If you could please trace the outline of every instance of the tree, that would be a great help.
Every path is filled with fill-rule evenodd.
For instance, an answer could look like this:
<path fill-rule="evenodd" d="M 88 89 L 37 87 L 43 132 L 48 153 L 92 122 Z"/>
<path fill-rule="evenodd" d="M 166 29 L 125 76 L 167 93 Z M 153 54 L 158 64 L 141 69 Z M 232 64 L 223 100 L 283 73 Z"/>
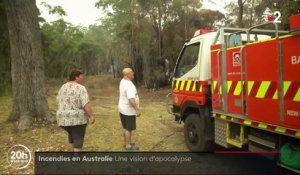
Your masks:
<path fill-rule="evenodd" d="M 62 19 L 58 19 L 60 20 L 55 21 L 50 24 L 48 23 L 44 23 L 41 28 L 42 32 L 42 40 L 44 57 L 46 68 L 45 67 L 47 77 L 66 77 L 70 69 L 75 68 L 83 68 L 79 66 L 81 61 L 80 53 L 81 51 L 78 47 L 84 36 L 83 31 L 76 27 L 74 27 L 67 23 Z"/>
<path fill-rule="evenodd" d="M 243 21 L 244 9 L 244 5 L 246 1 L 247 0 L 242 1 L 244 0 L 238 0 L 238 5 L 239 9 L 238 16 L 238 27 L 243 28 L 244 26 Z"/>
<path fill-rule="evenodd" d="M 0 37 L 0 83 L 0 96 L 4 94 L 8 94 L 8 93 L 10 89 L 11 74 L 10 67 L 9 46 L 9 43 L 7 23 L 3 1 L 4 0 L 0 0 L 0 32 L 1 30 Z"/>
<path fill-rule="evenodd" d="M 197 0 L 111 0 L 98 0 L 95 7 L 106 10 L 107 14 L 105 18 L 102 22 L 103 27 L 108 30 L 110 34 L 105 36 L 110 37 L 105 41 L 110 41 L 105 52 L 113 55 L 119 68 L 127 66 L 132 66 L 135 70 L 136 75 L 135 79 L 140 83 L 144 83 L 147 88 L 158 88 L 165 85 L 169 85 L 167 73 L 168 69 L 173 69 L 176 59 L 184 41 L 192 36 L 196 29 L 203 28 L 211 28 L 215 27 L 218 21 L 224 17 L 221 13 L 214 11 L 201 9 L 201 1 Z M 169 67 L 167 68 L 165 62 L 170 62 Z"/>
<path fill-rule="evenodd" d="M 138 42 L 139 28 L 139 24 L 138 13 L 139 9 L 136 0 L 99 0 L 96 4 L 96 8 L 101 8 L 104 10 L 108 9 L 112 9 L 113 13 L 107 12 L 108 13 L 106 18 L 102 20 L 103 25 L 111 34 L 106 36 L 111 38 L 105 40 L 109 42 L 106 49 L 107 55 L 107 60 L 115 59 L 117 64 L 119 68 L 128 67 L 128 66 L 133 68 L 136 74 L 135 81 L 140 81 L 142 78 L 142 76 L 140 64 L 140 47 Z"/>
<path fill-rule="evenodd" d="M 262 4 L 262 0 L 238 0 L 237 2 L 235 1 L 230 2 L 226 7 L 226 8 L 229 12 L 228 16 L 227 14 L 228 19 L 226 21 L 226 26 L 230 26 L 239 27 L 241 28 L 248 27 L 253 24 L 253 12 L 254 8 L 258 5 Z M 257 12 L 256 16 L 258 16 L 262 14 Z"/>
<path fill-rule="evenodd" d="M 39 119 L 44 119 L 49 121 L 53 121 L 53 118 L 49 110 L 44 84 L 44 64 L 42 51 L 41 34 L 38 21 L 38 10 L 35 4 L 35 0 L 5 0 L 5 7 L 7 15 L 10 43 L 11 65 L 12 80 L 13 100 L 13 108 L 9 120 L 12 121 L 19 121 L 18 129 L 22 130 L 30 127 L 34 120 Z"/>

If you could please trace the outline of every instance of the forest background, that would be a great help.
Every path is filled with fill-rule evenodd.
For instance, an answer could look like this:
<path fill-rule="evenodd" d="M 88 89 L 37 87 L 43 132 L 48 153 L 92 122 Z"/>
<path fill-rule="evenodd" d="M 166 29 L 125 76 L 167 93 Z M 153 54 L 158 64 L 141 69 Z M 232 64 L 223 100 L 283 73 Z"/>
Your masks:
<path fill-rule="evenodd" d="M 228 13 L 223 15 L 221 12 L 208 9 L 201 9 L 202 4 L 201 0 L 153 0 L 149 1 L 145 0 L 100 0 L 94 5 L 105 14 L 101 19 L 101 25 L 91 25 L 87 27 L 75 26 L 63 20 L 63 18 L 66 14 L 64 10 L 61 6 L 51 6 L 44 1 L 42 5 L 48 9 L 49 14 L 58 16 L 57 20 L 52 22 L 47 22 L 41 17 L 38 18 L 42 35 L 42 47 L 46 78 L 57 78 L 66 77 L 70 69 L 75 67 L 81 69 L 88 75 L 97 75 L 110 72 L 116 76 L 120 76 L 120 69 L 126 66 L 132 67 L 136 73 L 135 83 L 142 85 L 148 88 L 158 88 L 168 84 L 169 73 L 172 71 L 180 50 L 185 40 L 191 38 L 197 29 L 216 29 L 221 26 L 240 27 L 249 27 L 256 24 L 262 23 L 265 19 L 264 15 L 266 10 L 273 11 L 280 11 L 282 15 L 281 29 L 288 24 L 288 17 L 299 10 L 299 1 L 287 0 L 239 0 L 233 1 L 225 7 Z M 0 83 L 0 95 L 7 95 L 11 93 L 11 64 L 9 40 L 7 20 L 3 0 L 0 0 Z"/>
<path fill-rule="evenodd" d="M 54 114 L 49 109 L 46 92 L 47 88 L 45 82 L 50 79 L 65 79 L 70 71 L 75 68 L 80 69 L 88 76 L 101 75 L 110 73 L 115 78 L 119 78 L 122 68 L 131 67 L 135 72 L 135 84 L 146 89 L 157 89 L 170 84 L 169 79 L 181 48 L 185 41 L 190 38 L 197 29 L 217 29 L 221 26 L 248 28 L 253 25 L 265 22 L 268 17 L 278 11 L 282 14 L 279 25 L 279 29 L 287 29 L 290 15 L 295 14 L 300 11 L 300 0 L 240 0 L 232 1 L 226 7 L 227 13 L 201 8 L 203 0 L 98 0 L 94 5 L 103 13 L 99 23 L 86 27 L 76 26 L 63 20 L 66 13 L 61 6 L 51 6 L 44 1 L 40 4 L 47 9 L 49 14 L 58 16 L 57 20 L 49 22 L 42 18 L 35 0 L 0 0 L 0 85 L 0 97 L 12 97 L 12 109 L 7 121 L 19 121 L 17 127 L 22 130 L 30 127 L 34 121 L 41 120 L 55 122 Z"/>
<path fill-rule="evenodd" d="M 49 14 L 57 16 L 57 20 L 49 22 L 42 18 L 37 7 L 35 0 L 0 0 L 0 133 L 1 148 L 0 157 L 6 157 L 8 148 L 20 143 L 27 145 L 32 151 L 60 151 L 65 150 L 66 135 L 56 126 L 54 113 L 57 108 L 55 98 L 60 85 L 65 82 L 70 70 L 74 68 L 81 69 L 87 76 L 86 84 L 97 120 L 101 121 L 88 129 L 101 128 L 87 136 L 86 150 L 94 151 L 105 150 L 119 151 L 122 147 L 118 145 L 119 141 L 119 135 L 111 135 L 111 128 L 102 127 L 114 123 L 113 127 L 117 133 L 120 129 L 120 124 L 116 114 L 117 88 L 121 70 L 125 67 L 132 67 L 135 72 L 135 83 L 138 87 L 144 107 L 142 111 L 144 117 L 138 125 L 143 132 L 151 131 L 151 126 L 156 126 L 156 131 L 147 135 L 155 135 L 154 139 L 149 139 L 141 134 L 136 138 L 143 143 L 142 148 L 147 151 L 168 150 L 186 150 L 183 144 L 182 128 L 176 127 L 170 124 L 171 119 L 166 112 L 163 101 L 170 88 L 159 91 L 152 91 L 165 86 L 170 86 L 169 77 L 174 67 L 179 53 L 186 39 L 190 39 L 197 29 L 212 29 L 216 30 L 221 26 L 247 28 L 251 26 L 265 22 L 267 16 L 278 10 L 282 15 L 279 28 L 284 30 L 288 28 L 289 18 L 292 14 L 300 13 L 300 0 L 234 0 L 225 7 L 227 14 L 211 9 L 202 9 L 202 0 L 98 0 L 94 5 L 103 13 L 99 23 L 86 27 L 76 26 L 65 21 L 66 11 L 60 6 L 51 6 L 44 1 L 41 5 L 46 8 Z M 17 172 L 7 164 L 7 160 L 2 159 L 0 163 L 4 168 L 0 167 L 0 172 Z M 112 142 L 115 147 L 109 147 L 105 142 L 101 144 L 92 139 L 94 135 Z M 33 163 L 28 171 L 33 173 Z M 54 137 L 59 139 L 55 142 Z"/>

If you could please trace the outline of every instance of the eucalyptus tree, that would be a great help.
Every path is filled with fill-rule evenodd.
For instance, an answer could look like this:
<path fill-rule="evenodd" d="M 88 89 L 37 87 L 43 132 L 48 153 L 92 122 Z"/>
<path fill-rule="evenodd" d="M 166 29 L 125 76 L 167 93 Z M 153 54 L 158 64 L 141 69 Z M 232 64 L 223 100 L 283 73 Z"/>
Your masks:
<path fill-rule="evenodd" d="M 13 102 L 13 108 L 9 120 L 14 121 L 19 121 L 18 129 L 28 129 L 35 119 L 45 119 L 53 122 L 53 117 L 50 113 L 47 102 L 44 82 L 45 78 L 44 73 L 44 63 L 42 51 L 41 36 L 38 20 L 38 10 L 35 4 L 35 0 L 5 0 L 4 2 L 8 21 L 8 25 L 10 44 L 11 66 L 12 80 Z"/>
<path fill-rule="evenodd" d="M 94 67 L 93 74 L 100 74 L 102 73 L 113 72 L 115 77 L 117 73 L 115 68 L 119 67 L 117 63 L 119 58 L 118 55 L 118 51 L 116 50 L 120 44 L 120 43 L 115 40 L 111 31 L 106 28 L 105 26 L 101 25 L 90 25 L 84 36 L 84 42 L 86 42 L 91 45 L 92 50 L 89 50 L 95 54 L 92 55 L 95 55 L 94 60 Z"/>
<path fill-rule="evenodd" d="M 45 21 L 41 23 L 42 35 L 44 54 L 46 65 L 46 69 L 47 77 L 66 77 L 70 69 L 77 68 L 81 69 L 87 74 L 96 74 L 100 73 L 99 69 L 101 69 L 100 65 L 101 55 L 102 51 L 100 45 L 99 46 L 100 41 L 94 40 L 98 37 L 92 36 L 85 36 L 91 34 L 90 30 L 95 29 L 92 27 L 88 29 L 78 26 L 74 26 L 63 19 L 63 17 L 67 15 L 63 8 L 60 6 L 51 6 L 43 1 L 42 4 L 47 8 L 49 15 L 55 15 L 59 18 L 52 22 L 45 22 Z"/>
<path fill-rule="evenodd" d="M 5 10 L 3 2 L 3 0 L 0 0 L 0 32 L 1 30 L 0 37 L 0 82 L 0 95 L 6 94 L 7 95 L 10 89 L 11 75 L 11 71 L 9 51 L 9 41 L 8 32 L 7 19 L 5 14 Z"/>
<path fill-rule="evenodd" d="M 120 67 L 129 66 L 134 67 L 138 81 L 143 83 L 147 88 L 157 88 L 162 85 L 169 84 L 167 81 L 165 60 L 169 60 L 173 65 L 184 41 L 192 36 L 196 28 L 206 28 L 214 26 L 216 21 L 224 17 L 218 13 L 207 10 L 201 10 L 201 1 L 197 0 L 136 0 L 99 0 L 96 4 L 97 8 L 102 8 L 107 14 L 103 21 L 102 25 L 111 33 L 110 38 L 111 47 L 108 51 L 117 55 Z"/>
<path fill-rule="evenodd" d="M 47 77 L 66 77 L 70 69 L 77 68 L 82 68 L 81 63 L 81 58 L 82 59 L 79 47 L 81 42 L 84 37 L 84 31 L 78 27 L 75 27 L 61 19 L 60 19 L 50 23 L 44 23 L 41 28 L 42 30 L 44 55 L 46 64 L 46 69 Z"/>
<path fill-rule="evenodd" d="M 137 1 L 135 0 L 99 0 L 96 4 L 96 8 L 101 8 L 107 12 L 107 17 L 104 19 L 102 21 L 107 30 L 112 34 L 108 36 L 112 39 L 106 39 L 111 43 L 106 49 L 108 59 L 113 57 L 120 62 L 118 62 L 119 67 L 125 67 L 130 66 L 135 70 L 136 74 L 135 81 L 137 82 L 142 80 L 142 74 L 138 65 L 140 62 L 139 57 L 139 47 L 137 43 L 138 27 L 139 20 L 137 15 L 138 10 Z"/>

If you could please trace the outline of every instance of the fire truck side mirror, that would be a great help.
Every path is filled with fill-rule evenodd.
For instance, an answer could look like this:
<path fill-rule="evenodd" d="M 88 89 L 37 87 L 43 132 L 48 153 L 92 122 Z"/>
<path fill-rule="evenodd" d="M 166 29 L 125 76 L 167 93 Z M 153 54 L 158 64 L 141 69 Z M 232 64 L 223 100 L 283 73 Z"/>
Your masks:
<path fill-rule="evenodd" d="M 171 72 L 169 74 L 169 79 L 168 77 L 169 82 L 172 82 L 174 74 L 175 73 Z"/>
<path fill-rule="evenodd" d="M 166 73 L 165 74 L 167 78 L 168 76 L 168 80 L 171 81 L 173 77 L 173 72 L 170 72 L 170 68 L 168 67 L 170 67 L 170 63 L 168 59 L 165 59 L 165 67 Z"/>

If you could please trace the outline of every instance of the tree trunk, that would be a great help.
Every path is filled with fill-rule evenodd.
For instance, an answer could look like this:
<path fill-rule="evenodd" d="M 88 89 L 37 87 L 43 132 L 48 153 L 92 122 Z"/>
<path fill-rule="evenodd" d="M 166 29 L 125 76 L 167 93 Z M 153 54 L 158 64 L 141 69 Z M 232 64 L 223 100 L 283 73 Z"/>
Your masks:
<path fill-rule="evenodd" d="M 252 27 L 253 23 L 253 18 L 254 14 L 252 13 L 256 10 L 254 8 L 255 0 L 251 0 L 251 4 L 250 15 L 250 22 L 249 27 Z"/>
<path fill-rule="evenodd" d="M 238 0 L 239 11 L 238 14 L 238 27 L 243 28 L 243 7 L 244 3 L 243 0 Z"/>
<path fill-rule="evenodd" d="M 189 13 L 188 12 L 189 8 L 188 10 L 187 0 L 185 0 L 185 11 L 184 16 L 185 30 L 185 39 L 188 39 L 189 37 L 189 30 L 188 19 L 189 21 L 188 17 Z"/>
<path fill-rule="evenodd" d="M 162 39 L 161 35 L 162 27 L 162 14 L 161 10 L 162 6 L 161 1 L 159 1 L 158 12 L 158 53 L 159 57 L 158 59 L 160 60 L 162 56 Z"/>
<path fill-rule="evenodd" d="M 136 7 L 136 2 L 135 0 L 131 0 L 131 10 L 130 14 L 131 18 L 131 63 L 133 70 L 134 68 L 135 73 L 135 77 L 133 81 L 137 84 L 139 79 L 139 70 L 137 66 L 137 36 L 136 38 L 137 32 L 137 23 L 136 10 L 135 5 Z"/>
<path fill-rule="evenodd" d="M 29 128 L 35 120 L 42 119 L 50 121 L 54 121 L 54 118 L 49 111 L 44 84 L 45 77 L 44 74 L 44 63 L 42 51 L 41 34 L 38 21 L 38 11 L 35 0 L 4 0 L 7 15 L 10 43 L 12 83 L 13 97 L 13 108 L 10 116 L 8 120 L 11 121 L 19 121 L 18 129 L 23 130 Z"/>

